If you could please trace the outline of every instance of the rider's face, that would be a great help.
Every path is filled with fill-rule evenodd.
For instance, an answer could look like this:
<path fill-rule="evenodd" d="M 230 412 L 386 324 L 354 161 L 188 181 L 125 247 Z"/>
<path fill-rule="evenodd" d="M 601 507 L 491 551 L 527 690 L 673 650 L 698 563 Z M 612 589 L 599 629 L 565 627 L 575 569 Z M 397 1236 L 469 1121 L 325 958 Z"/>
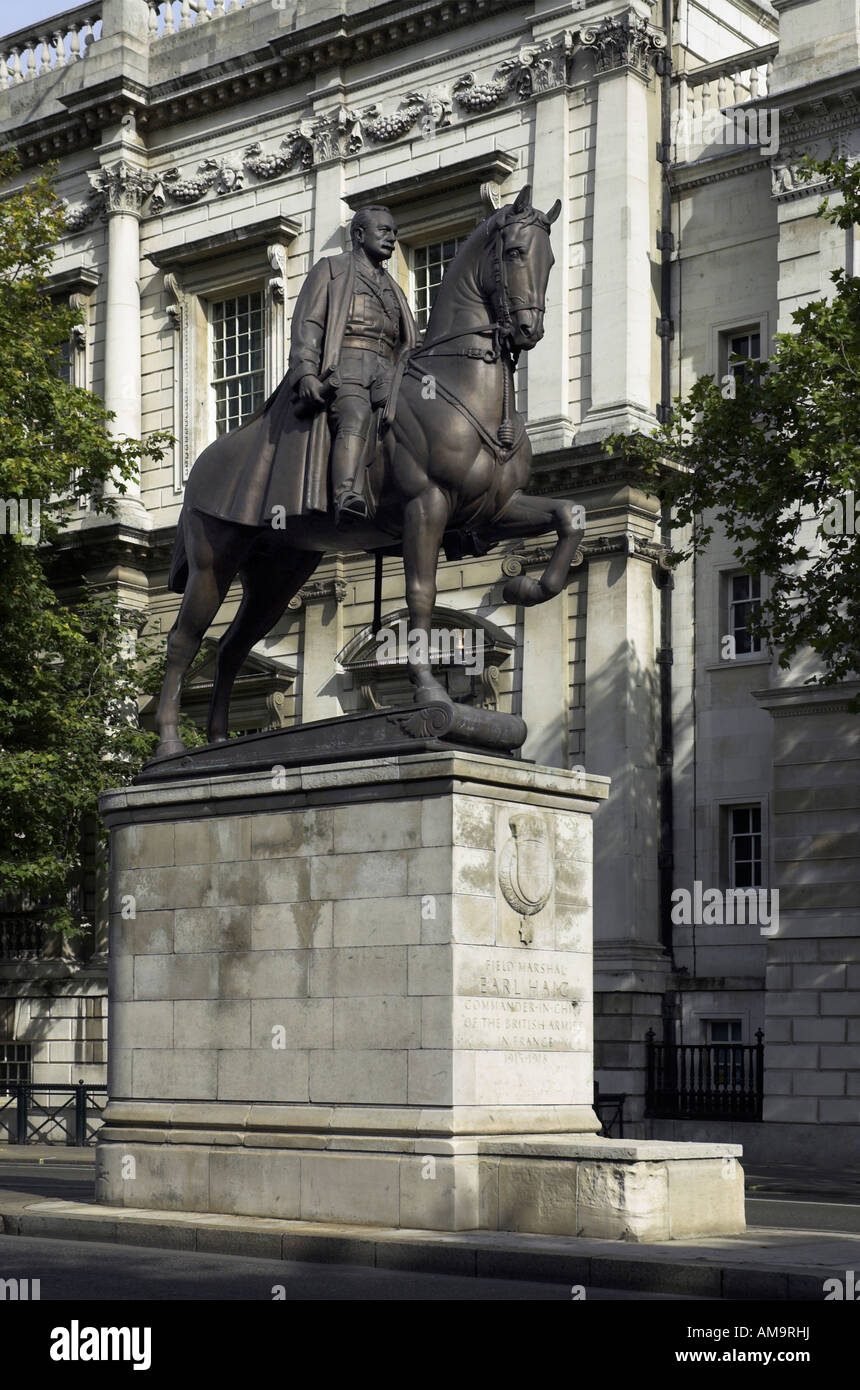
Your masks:
<path fill-rule="evenodd" d="M 390 215 L 382 213 L 380 214 L 371 214 L 359 230 L 358 243 L 373 262 L 378 263 L 389 259 L 395 250 L 397 234 L 397 227 Z"/>

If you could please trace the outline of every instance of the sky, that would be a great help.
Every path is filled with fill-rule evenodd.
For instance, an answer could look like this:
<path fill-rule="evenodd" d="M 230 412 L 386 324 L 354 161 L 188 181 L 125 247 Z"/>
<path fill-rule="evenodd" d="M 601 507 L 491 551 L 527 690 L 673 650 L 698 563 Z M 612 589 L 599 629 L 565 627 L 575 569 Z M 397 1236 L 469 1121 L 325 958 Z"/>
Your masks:
<path fill-rule="evenodd" d="M 62 0 L 48 0 L 44 4 L 39 0 L 0 0 L 0 36 L 14 32 L 41 19 L 50 18 L 68 8 L 74 8 L 74 0 L 66 7 Z"/>

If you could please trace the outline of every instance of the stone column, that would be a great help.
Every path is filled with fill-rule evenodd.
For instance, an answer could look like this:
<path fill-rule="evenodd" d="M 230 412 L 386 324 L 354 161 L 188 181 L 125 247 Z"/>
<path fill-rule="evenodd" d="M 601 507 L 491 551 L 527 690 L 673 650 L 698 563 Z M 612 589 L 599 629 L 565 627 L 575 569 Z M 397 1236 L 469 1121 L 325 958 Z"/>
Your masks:
<path fill-rule="evenodd" d="M 659 939 L 657 909 L 657 713 L 655 703 L 655 652 L 658 641 L 654 623 L 654 588 L 650 562 L 636 554 L 626 537 L 605 555 L 591 554 L 588 572 L 588 617 L 586 631 L 586 746 L 588 767 L 610 777 L 614 794 L 598 813 L 601 830 L 601 846 L 596 865 L 595 940 L 654 944 Z"/>
<path fill-rule="evenodd" d="M 336 671 L 336 659 L 343 646 L 342 604 L 346 594 L 346 584 L 339 578 L 309 581 L 289 604 L 290 609 L 304 608 L 304 630 L 302 652 L 302 676 L 299 719 L 301 723 L 336 717 L 343 714 Z"/>
<path fill-rule="evenodd" d="M 569 413 L 569 272 L 570 262 L 569 204 L 570 112 L 566 79 L 572 36 L 566 31 L 549 48 L 542 47 L 543 66 L 529 70 L 535 90 L 534 158 L 532 174 L 533 205 L 545 212 L 560 197 L 563 211 L 553 233 L 555 263 L 547 287 L 545 320 L 539 367 L 529 372 L 528 387 L 529 436 L 537 453 L 571 445 L 575 431 Z"/>
<path fill-rule="evenodd" d="M 548 602 L 524 609 L 523 640 L 522 716 L 529 730 L 522 756 L 540 765 L 568 768 L 568 733 L 567 650 L 568 646 L 567 591 L 563 592 Z"/>
<path fill-rule="evenodd" d="M 660 635 L 656 624 L 657 600 L 649 555 L 637 551 L 636 539 L 630 534 L 607 539 L 589 559 L 586 636 L 586 766 L 612 778 L 612 795 L 598 810 L 595 864 L 595 1064 L 602 1091 L 626 1094 L 625 1119 L 634 1134 L 643 1114 L 645 1085 L 645 1034 L 660 1015 L 669 962 L 660 940 L 657 840 L 659 821 L 657 750 L 659 719 L 655 657 Z"/>
<path fill-rule="evenodd" d="M 343 159 L 348 148 L 355 115 L 341 103 L 320 111 L 313 119 L 310 138 L 314 149 L 315 171 L 314 222 L 311 255 L 312 264 L 324 255 L 339 254 L 343 249 L 343 221 L 347 209 L 342 200 L 344 189 L 344 174 Z M 326 84 L 324 73 L 318 80 L 318 87 L 327 101 L 331 101 L 333 83 Z"/>
<path fill-rule="evenodd" d="M 591 403 L 576 441 L 583 444 L 613 432 L 651 431 L 655 425 L 654 405 L 660 396 L 655 324 L 661 310 L 653 281 L 652 252 L 655 246 L 657 177 L 654 144 L 654 107 L 659 97 L 653 81 L 653 55 L 666 44 L 662 36 L 651 30 L 646 21 L 633 12 L 606 20 L 581 34 L 585 45 L 595 50 L 595 74 L 599 85 L 595 155 L 591 317 Z"/>
<path fill-rule="evenodd" d="M 104 359 L 104 399 L 106 407 L 116 415 L 110 427 L 116 437 L 139 438 L 141 433 L 141 385 L 139 224 L 143 203 L 150 190 L 149 178 L 137 162 L 123 157 L 104 165 L 91 178 L 94 187 L 104 198 L 104 215 L 108 225 L 108 253 Z M 89 519 L 92 524 L 108 524 L 117 519 L 138 527 L 149 527 L 151 523 L 140 498 L 140 480 L 138 476 L 126 482 L 124 494 L 120 492 L 119 479 L 108 479 L 103 494 L 117 500 L 115 517 L 92 515 Z"/>

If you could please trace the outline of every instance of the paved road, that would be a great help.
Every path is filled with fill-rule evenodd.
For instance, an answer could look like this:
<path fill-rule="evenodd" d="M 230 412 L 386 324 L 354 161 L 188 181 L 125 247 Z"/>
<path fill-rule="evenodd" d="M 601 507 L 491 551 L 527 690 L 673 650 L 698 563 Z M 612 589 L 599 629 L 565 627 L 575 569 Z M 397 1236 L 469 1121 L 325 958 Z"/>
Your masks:
<path fill-rule="evenodd" d="M 174 1252 L 108 1244 L 0 1235 L 0 1278 L 39 1279 L 41 1301 L 75 1302 L 80 1301 L 273 1301 L 273 1289 L 283 1287 L 283 1301 L 571 1301 L 571 1286 L 501 1279 L 480 1279 L 323 1264 L 276 1261 L 245 1257 Z M 596 1288 L 586 1290 L 586 1301 L 706 1302 L 712 1300 L 686 1300 L 658 1294 L 637 1294 Z"/>
<path fill-rule="evenodd" d="M 38 1160 L 22 1161 L 4 1161 L 0 1158 L 0 1189 L 24 1192 L 44 1197 L 80 1202 L 88 1202 L 94 1200 L 94 1168 L 87 1164 L 52 1161 L 40 1164 Z"/>

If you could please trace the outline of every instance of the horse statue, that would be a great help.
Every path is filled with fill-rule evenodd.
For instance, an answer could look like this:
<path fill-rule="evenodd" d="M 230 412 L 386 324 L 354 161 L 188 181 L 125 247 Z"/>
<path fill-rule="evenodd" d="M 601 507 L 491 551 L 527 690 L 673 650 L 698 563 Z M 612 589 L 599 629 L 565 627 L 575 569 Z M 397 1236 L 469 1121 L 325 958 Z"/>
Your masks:
<path fill-rule="evenodd" d="M 470 234 L 447 269 L 433 304 L 423 342 L 402 353 L 366 471 L 367 518 L 352 521 L 346 534 L 328 511 L 284 516 L 285 507 L 271 524 L 248 525 L 212 513 L 210 498 L 228 468 L 234 495 L 241 495 L 247 452 L 238 443 L 246 425 L 223 436 L 201 454 L 190 471 L 177 531 L 170 585 L 184 596 L 167 644 L 167 667 L 156 718 L 159 737 L 156 759 L 183 753 L 178 724 L 182 681 L 235 577 L 240 577 L 244 593 L 236 615 L 219 642 L 207 734 L 212 744 L 227 740 L 229 702 L 234 682 L 251 648 L 271 630 L 325 554 L 350 550 L 403 555 L 410 630 L 419 640 L 409 642 L 408 669 L 416 704 L 453 703 L 430 666 L 430 623 L 436 596 L 436 572 L 441 548 L 451 558 L 484 553 L 501 541 L 556 532 L 555 547 L 539 580 L 521 574 L 506 581 L 504 601 L 529 606 L 549 600 L 563 589 L 582 535 L 579 510 L 571 501 L 526 495 L 533 457 L 524 421 L 514 405 L 514 372 L 520 352 L 533 350 L 543 336 L 546 286 L 554 262 L 549 234 L 562 206 L 557 201 L 547 214 L 533 207 L 529 185 L 511 203 L 497 210 Z M 273 433 L 278 427 L 278 412 L 272 409 L 261 423 Z M 280 446 L 290 459 L 291 436 L 280 431 Z M 283 383 L 263 411 L 286 389 Z"/>

